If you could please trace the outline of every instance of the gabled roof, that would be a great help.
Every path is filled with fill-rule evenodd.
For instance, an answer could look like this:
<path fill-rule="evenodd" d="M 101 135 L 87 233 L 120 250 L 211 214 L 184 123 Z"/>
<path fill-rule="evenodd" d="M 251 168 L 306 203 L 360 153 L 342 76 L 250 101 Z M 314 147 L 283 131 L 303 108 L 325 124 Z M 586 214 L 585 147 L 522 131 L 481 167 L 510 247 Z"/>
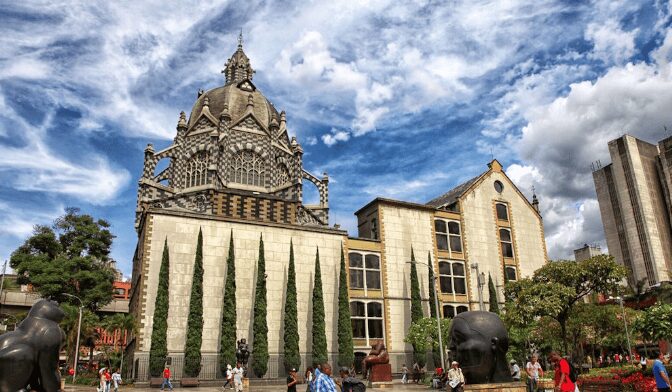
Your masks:
<path fill-rule="evenodd" d="M 433 207 L 438 208 L 443 206 L 452 204 L 458 200 L 467 190 L 484 174 L 481 174 L 457 186 L 440 196 L 429 201 L 426 204 Z"/>

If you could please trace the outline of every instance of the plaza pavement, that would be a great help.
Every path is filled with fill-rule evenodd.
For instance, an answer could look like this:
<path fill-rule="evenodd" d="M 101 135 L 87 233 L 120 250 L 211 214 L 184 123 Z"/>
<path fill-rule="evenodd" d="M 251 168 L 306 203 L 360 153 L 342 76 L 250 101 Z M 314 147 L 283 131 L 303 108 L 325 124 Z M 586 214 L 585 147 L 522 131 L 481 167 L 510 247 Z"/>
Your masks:
<path fill-rule="evenodd" d="M 394 380 L 392 388 L 379 389 L 367 388 L 367 391 L 413 391 L 430 390 L 427 386 L 423 385 L 409 384 L 403 384 L 398 380 Z M 225 390 L 221 387 L 198 387 L 196 388 L 175 388 L 174 391 L 179 392 L 228 392 L 233 390 L 228 388 Z M 244 392 L 268 392 L 272 391 L 277 392 L 282 392 L 286 391 L 286 387 L 279 385 L 258 386 L 252 385 L 249 389 L 245 389 Z M 119 392 L 160 392 L 158 388 L 137 387 L 129 386 L 123 386 L 119 388 Z M 95 392 L 95 387 L 65 385 L 65 392 Z M 299 392 L 303 392 L 306 388 L 306 384 L 300 384 L 296 386 Z"/>

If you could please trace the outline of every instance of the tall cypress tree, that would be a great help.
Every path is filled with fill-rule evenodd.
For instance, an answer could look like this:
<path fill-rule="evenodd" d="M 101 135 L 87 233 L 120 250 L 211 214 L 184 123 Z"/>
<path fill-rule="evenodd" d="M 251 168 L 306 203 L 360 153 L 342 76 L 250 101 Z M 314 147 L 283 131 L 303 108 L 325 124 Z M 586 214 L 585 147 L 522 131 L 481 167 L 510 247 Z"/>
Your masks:
<path fill-rule="evenodd" d="M 169 250 L 166 237 L 164 244 L 161 266 L 160 265 L 159 279 L 154 311 L 149 363 L 149 369 L 151 377 L 160 377 L 162 373 L 168 352 L 167 351 L 167 321 L 169 305 Z"/>
<path fill-rule="evenodd" d="M 319 247 L 316 252 L 314 286 L 312 300 L 312 358 L 313 364 L 320 364 L 327 361 L 327 346 L 325 326 L 325 314 L 321 275 L 321 271 L 319 257 Z"/>
<path fill-rule="evenodd" d="M 411 321 L 414 323 L 418 321 L 423 318 L 422 303 L 421 301 L 420 288 L 414 254 L 413 247 L 411 250 L 411 313 Z"/>
<path fill-rule="evenodd" d="M 268 369 L 269 352 L 268 351 L 268 336 L 267 313 L 267 295 L 264 251 L 263 236 L 260 236 L 259 253 L 254 308 L 253 333 L 252 353 L 253 357 L 252 366 L 255 375 L 260 378 L 264 376 Z"/>
<path fill-rule="evenodd" d="M 421 300 L 420 289 L 414 253 L 413 248 L 411 250 L 411 322 L 416 323 L 423 318 L 423 314 Z M 425 352 L 418 351 L 414 345 L 414 353 L 415 361 L 422 367 L 425 363 Z"/>
<path fill-rule="evenodd" d="M 488 276 L 489 278 L 488 286 L 489 292 L 489 311 L 495 313 L 499 314 L 499 308 L 496 289 L 491 276 L 489 272 Z"/>
<path fill-rule="evenodd" d="M 224 292 L 221 328 L 220 353 L 220 369 L 222 374 L 226 374 L 226 368 L 227 364 L 234 364 L 236 361 L 236 339 L 237 325 L 236 302 L 235 265 L 235 257 L 233 235 L 233 231 L 231 230 L 230 244 L 227 262 L 227 271 Z"/>
<path fill-rule="evenodd" d="M 428 278 L 429 286 L 428 284 L 429 290 L 429 304 L 430 314 L 432 318 L 436 318 L 435 291 L 436 283 L 434 279 L 434 273 L 432 261 L 430 252 L 428 252 L 428 258 L 429 274 Z"/>
<path fill-rule="evenodd" d="M 298 326 L 297 303 L 296 279 L 293 246 L 291 239 L 290 242 L 290 248 L 289 263 L 287 279 L 287 291 L 285 301 L 284 332 L 284 365 L 287 372 L 292 368 L 299 368 L 301 361 L 299 350 L 299 337 Z"/>
<path fill-rule="evenodd" d="M 342 367 L 345 366 L 350 367 L 354 362 L 353 339 L 353 334 L 351 322 L 351 316 L 349 303 L 348 286 L 345 260 L 342 245 L 341 247 L 341 256 L 339 282 L 339 295 L 338 304 L 339 308 L 338 317 L 338 365 Z"/>
<path fill-rule="evenodd" d="M 187 334 L 185 348 L 184 370 L 183 372 L 186 377 L 193 378 L 198 377 L 201 369 L 201 353 L 203 322 L 203 241 L 201 228 L 199 230 L 194 267 L 187 324 Z"/>

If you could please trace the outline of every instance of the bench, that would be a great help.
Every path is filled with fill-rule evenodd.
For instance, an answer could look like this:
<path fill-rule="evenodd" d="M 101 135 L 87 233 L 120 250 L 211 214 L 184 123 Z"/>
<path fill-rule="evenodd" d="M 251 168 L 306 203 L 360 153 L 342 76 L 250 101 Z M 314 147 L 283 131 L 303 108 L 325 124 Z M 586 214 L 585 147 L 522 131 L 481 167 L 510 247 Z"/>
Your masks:
<path fill-rule="evenodd" d="M 182 378 L 180 381 L 180 385 L 183 387 L 198 387 L 199 385 L 199 380 L 196 378 Z"/>

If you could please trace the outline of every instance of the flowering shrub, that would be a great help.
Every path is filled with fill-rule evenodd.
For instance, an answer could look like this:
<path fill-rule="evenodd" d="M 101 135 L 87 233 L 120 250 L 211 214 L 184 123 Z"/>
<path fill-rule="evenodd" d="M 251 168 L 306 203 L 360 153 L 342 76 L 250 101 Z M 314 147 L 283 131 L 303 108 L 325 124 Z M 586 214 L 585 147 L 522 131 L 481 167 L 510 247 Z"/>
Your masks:
<path fill-rule="evenodd" d="M 589 374 L 580 376 L 578 381 L 579 387 L 583 390 L 585 386 L 593 384 L 614 384 L 622 386 L 623 392 L 657 392 L 654 378 L 652 376 L 650 371 L 645 374 L 640 370 L 632 366 L 623 366 L 625 367 L 593 369 Z"/>

